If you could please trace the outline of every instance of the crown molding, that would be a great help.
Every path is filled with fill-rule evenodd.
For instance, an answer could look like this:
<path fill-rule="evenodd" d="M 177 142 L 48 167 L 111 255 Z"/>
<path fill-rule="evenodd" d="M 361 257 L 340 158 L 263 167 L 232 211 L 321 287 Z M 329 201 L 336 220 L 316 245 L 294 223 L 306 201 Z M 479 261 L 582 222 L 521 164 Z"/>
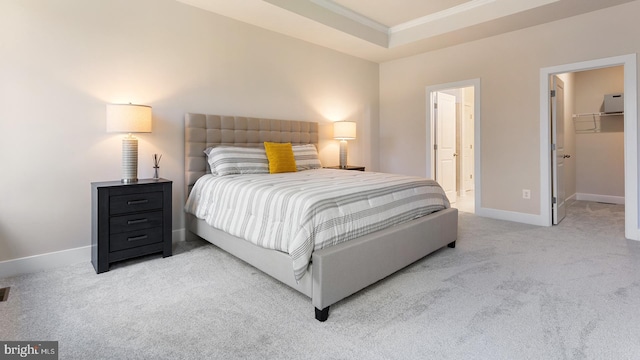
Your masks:
<path fill-rule="evenodd" d="M 439 20 L 469 11 L 482 6 L 495 2 L 497 0 L 474 0 L 428 15 L 427 15 L 389 28 L 389 34 L 393 34 Z"/>
<path fill-rule="evenodd" d="M 365 16 L 359 13 L 347 8 L 331 0 L 309 0 L 313 3 L 335 13 L 350 19 L 377 31 L 389 34 L 390 28 L 387 26 Z"/>

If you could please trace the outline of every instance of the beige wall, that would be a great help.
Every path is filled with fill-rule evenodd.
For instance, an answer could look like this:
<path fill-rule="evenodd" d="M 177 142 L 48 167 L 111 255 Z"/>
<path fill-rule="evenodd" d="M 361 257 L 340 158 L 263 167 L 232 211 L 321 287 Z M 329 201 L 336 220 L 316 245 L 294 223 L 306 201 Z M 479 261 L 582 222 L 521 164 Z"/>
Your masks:
<path fill-rule="evenodd" d="M 358 140 L 350 142 L 349 162 L 377 168 L 378 92 L 378 65 L 209 13 L 172 0 L 2 0 L 0 4 L 0 185 L 0 261 L 90 245 L 90 182 L 119 179 L 121 135 L 105 133 L 105 104 L 124 102 L 147 104 L 153 106 L 153 133 L 139 135 L 140 149 L 139 177 L 152 177 L 151 153 L 163 153 L 160 175 L 173 180 L 173 229 L 183 229 L 183 116 L 186 111 L 328 122 L 345 119 L 358 121 Z M 327 139 L 331 135 L 330 126 L 324 126 L 321 159 L 330 165 L 338 163 L 337 142 Z"/>
<path fill-rule="evenodd" d="M 436 51 L 384 63 L 380 66 L 380 167 L 382 171 L 419 175 L 426 174 L 425 137 L 426 100 L 425 87 L 433 85 L 477 78 L 481 79 L 481 126 L 481 207 L 527 214 L 540 214 L 540 98 L 540 68 L 639 52 L 640 48 L 640 24 L 636 19 L 636 14 L 640 13 L 640 1 L 627 4 Z M 531 189 L 531 200 L 522 199 L 522 189 Z"/>
<path fill-rule="evenodd" d="M 623 116 L 596 117 L 600 122 L 601 131 L 594 133 L 581 133 L 576 135 L 576 193 L 585 194 L 624 197 L 624 120 Z M 597 113 L 603 111 L 603 100 L 605 94 L 622 93 L 624 88 L 624 67 L 620 66 L 575 73 L 575 105 L 577 113 Z"/>

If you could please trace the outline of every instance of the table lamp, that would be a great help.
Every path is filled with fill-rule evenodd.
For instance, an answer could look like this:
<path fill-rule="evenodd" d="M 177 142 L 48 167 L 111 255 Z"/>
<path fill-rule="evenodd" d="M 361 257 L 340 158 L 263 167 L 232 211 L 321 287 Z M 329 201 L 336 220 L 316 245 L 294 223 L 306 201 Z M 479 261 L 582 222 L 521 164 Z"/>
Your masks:
<path fill-rule="evenodd" d="M 347 168 L 347 140 L 352 140 L 356 139 L 356 123 L 347 121 L 334 122 L 334 139 L 340 140 L 340 168 Z"/>
<path fill-rule="evenodd" d="M 137 175 L 138 159 L 138 140 L 131 133 L 138 133 L 151 132 L 152 126 L 152 110 L 151 106 L 130 104 L 107 104 L 107 132 L 120 132 L 129 134 L 122 140 L 122 183 L 134 183 L 138 181 Z"/>

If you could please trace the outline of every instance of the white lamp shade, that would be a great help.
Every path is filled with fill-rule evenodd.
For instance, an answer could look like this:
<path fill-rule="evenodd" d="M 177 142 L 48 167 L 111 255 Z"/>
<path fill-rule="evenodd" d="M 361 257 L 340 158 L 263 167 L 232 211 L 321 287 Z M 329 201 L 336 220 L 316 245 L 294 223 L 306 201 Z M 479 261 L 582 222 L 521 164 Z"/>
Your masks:
<path fill-rule="evenodd" d="M 356 122 L 341 121 L 334 123 L 334 139 L 345 140 L 352 140 L 356 138 Z"/>
<path fill-rule="evenodd" d="M 107 132 L 121 132 L 126 133 L 147 132 L 151 132 L 152 128 L 152 109 L 150 106 L 129 104 L 107 104 Z"/>

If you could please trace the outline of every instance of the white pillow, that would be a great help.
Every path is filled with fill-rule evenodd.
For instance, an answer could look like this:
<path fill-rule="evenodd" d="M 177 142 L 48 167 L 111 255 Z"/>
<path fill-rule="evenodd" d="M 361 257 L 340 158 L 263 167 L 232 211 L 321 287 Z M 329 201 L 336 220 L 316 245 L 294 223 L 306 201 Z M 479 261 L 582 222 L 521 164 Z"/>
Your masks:
<path fill-rule="evenodd" d="M 212 174 L 220 176 L 239 174 L 269 174 L 269 165 L 265 150 L 261 148 L 237 147 L 229 146 L 218 146 L 209 148 L 204 151 L 207 156 Z"/>
<path fill-rule="evenodd" d="M 300 171 L 313 169 L 317 169 L 322 167 L 321 163 L 319 159 L 316 147 L 312 144 L 307 144 L 305 145 L 293 145 L 292 147 L 296 164 L 297 171 Z"/>

